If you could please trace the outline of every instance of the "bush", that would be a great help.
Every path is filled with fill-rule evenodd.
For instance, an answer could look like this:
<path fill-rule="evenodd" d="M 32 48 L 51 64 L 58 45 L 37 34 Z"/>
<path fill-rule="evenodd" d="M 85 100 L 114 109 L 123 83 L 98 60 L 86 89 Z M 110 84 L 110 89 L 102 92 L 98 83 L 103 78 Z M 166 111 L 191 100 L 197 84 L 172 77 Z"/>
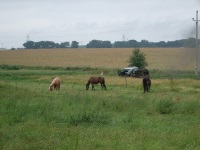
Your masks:
<path fill-rule="evenodd" d="M 148 66 L 148 64 L 146 60 L 146 55 L 141 52 L 139 48 L 135 48 L 137 49 L 133 50 L 133 52 L 129 57 L 129 62 L 128 60 L 129 65 L 127 66 L 136 66 L 141 69 L 142 68 L 146 68 L 144 67 Z"/>

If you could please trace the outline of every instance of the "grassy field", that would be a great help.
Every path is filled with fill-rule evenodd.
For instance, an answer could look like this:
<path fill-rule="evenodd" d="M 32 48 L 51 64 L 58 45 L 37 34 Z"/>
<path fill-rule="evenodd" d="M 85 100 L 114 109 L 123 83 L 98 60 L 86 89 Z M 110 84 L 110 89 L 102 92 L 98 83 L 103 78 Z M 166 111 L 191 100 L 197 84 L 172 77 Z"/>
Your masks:
<path fill-rule="evenodd" d="M 105 48 L 103 49 L 50 49 L 28 50 L 6 51 L 0 51 L 0 64 L 18 65 L 39 66 L 56 66 L 65 67 L 90 67 L 97 68 L 101 67 L 106 68 L 123 68 L 128 65 L 127 61 L 132 52 L 133 48 Z M 195 49 L 175 48 L 142 48 L 141 51 L 146 54 L 147 60 L 149 64 L 148 69 L 172 70 L 195 70 Z M 200 60 L 199 65 L 200 67 Z M 199 55 L 200 58 L 200 52 Z"/>
<path fill-rule="evenodd" d="M 91 86 L 89 91 L 85 91 L 85 84 L 91 75 L 99 75 L 93 72 L 75 70 L 71 71 L 57 70 L 31 70 L 22 69 L 18 70 L 0 70 L 0 93 L 1 97 L 0 104 L 0 149 L 82 149 L 116 149 L 163 149 L 187 149 L 196 150 L 200 148 L 200 125 L 200 119 L 199 115 L 200 111 L 200 80 L 183 78 L 175 79 L 152 79 L 152 86 L 151 91 L 147 94 L 143 94 L 140 78 L 127 78 L 127 88 L 125 82 L 125 78 L 109 75 L 105 76 L 108 91 L 102 91 L 100 86 L 96 86 L 96 91 L 91 91 Z M 54 76 L 60 76 L 62 80 L 61 90 L 51 92 L 47 89 Z"/>
<path fill-rule="evenodd" d="M 96 149 L 103 150 L 136 150 L 140 149 L 157 150 L 175 150 L 179 149 L 190 150 L 196 150 L 200 149 L 200 116 L 200 80 L 194 77 L 194 71 L 189 69 L 185 72 L 181 65 L 177 65 L 178 69 L 170 73 L 164 69 L 170 66 L 163 67 L 162 63 L 160 64 L 160 69 L 155 70 L 153 62 L 163 62 L 164 57 L 158 57 L 153 58 L 153 51 L 158 55 L 160 54 L 152 49 L 141 49 L 144 51 L 152 52 L 147 54 L 150 64 L 150 72 L 152 79 L 152 86 L 149 93 L 144 94 L 140 78 L 130 78 L 118 77 L 116 74 L 116 68 L 126 66 L 126 60 L 122 64 L 111 59 L 109 64 L 105 63 L 107 56 L 103 57 L 103 53 L 97 50 L 102 59 L 91 57 L 91 50 L 83 49 L 84 53 L 80 54 L 80 50 L 68 50 L 16 51 L 1 51 L 0 54 L 0 138 L 0 149 L 7 150 L 40 149 L 42 150 L 47 149 L 92 150 Z M 99 85 L 95 86 L 96 91 L 91 91 L 91 87 L 87 92 L 85 89 L 85 85 L 90 76 L 98 76 L 102 70 L 105 71 L 104 76 L 106 80 L 107 91 L 101 90 Z M 50 92 L 48 89 L 50 83 L 56 75 L 60 77 L 62 82 L 60 91 L 54 91 Z M 121 59 L 118 55 L 125 58 L 117 48 L 109 51 L 109 54 L 120 61 Z M 183 49 L 163 49 L 162 56 L 165 52 L 172 51 L 183 51 Z M 124 49 L 127 57 L 131 53 L 132 49 Z M 168 54 L 165 60 L 174 57 Z M 115 50 L 119 52 L 114 55 Z M 97 64 L 102 60 L 101 65 Z M 66 60 L 68 57 L 71 61 Z M 149 56 L 151 54 L 152 61 Z M 61 60 L 60 65 L 58 60 Z"/>

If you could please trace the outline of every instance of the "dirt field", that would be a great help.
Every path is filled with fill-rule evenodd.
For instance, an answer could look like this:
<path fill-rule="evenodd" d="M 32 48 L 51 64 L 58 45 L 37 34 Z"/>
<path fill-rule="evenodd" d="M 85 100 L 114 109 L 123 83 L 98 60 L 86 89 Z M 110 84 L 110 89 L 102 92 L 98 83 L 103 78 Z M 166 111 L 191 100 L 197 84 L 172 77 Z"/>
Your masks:
<path fill-rule="evenodd" d="M 129 64 L 127 63 L 129 56 L 133 50 L 133 48 L 100 48 L 98 49 L 48 49 L 26 50 L 0 51 L 0 64 L 20 65 L 31 66 L 52 66 L 73 67 L 93 67 L 116 68 L 122 68 L 127 66 Z M 146 68 L 152 69 L 171 70 L 195 70 L 195 49 L 175 48 L 141 48 L 141 51 L 146 55 L 147 61 L 150 65 Z M 200 67 L 200 62 L 199 65 Z"/>

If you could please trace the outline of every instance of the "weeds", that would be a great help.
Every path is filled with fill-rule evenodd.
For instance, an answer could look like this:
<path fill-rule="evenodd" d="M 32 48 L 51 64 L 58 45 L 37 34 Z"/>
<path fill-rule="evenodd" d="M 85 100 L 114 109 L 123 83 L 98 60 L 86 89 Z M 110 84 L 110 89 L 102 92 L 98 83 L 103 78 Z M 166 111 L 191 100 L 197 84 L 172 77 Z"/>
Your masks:
<path fill-rule="evenodd" d="M 0 65 L 0 69 L 9 70 L 18 70 L 22 68 L 21 66 L 14 65 L 10 65 L 2 64 L 4 65 Z"/>
<path fill-rule="evenodd" d="M 172 100 L 167 100 L 169 99 L 165 100 L 160 100 L 158 104 L 157 105 L 157 112 L 161 114 L 171 114 L 173 112 L 173 108 L 174 104 Z"/>
<path fill-rule="evenodd" d="M 109 116 L 102 112 L 81 112 L 77 114 L 72 114 L 70 115 L 70 119 L 69 121 L 70 125 L 77 126 L 82 124 L 83 125 L 85 124 L 90 125 L 95 124 L 106 125 L 111 122 L 111 120 Z"/>

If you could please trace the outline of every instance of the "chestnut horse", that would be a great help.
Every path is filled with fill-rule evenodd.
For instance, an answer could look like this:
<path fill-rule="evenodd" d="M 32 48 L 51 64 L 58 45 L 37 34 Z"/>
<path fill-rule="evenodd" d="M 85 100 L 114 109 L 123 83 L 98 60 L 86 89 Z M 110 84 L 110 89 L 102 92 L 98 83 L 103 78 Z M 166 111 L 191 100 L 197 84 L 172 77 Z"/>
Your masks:
<path fill-rule="evenodd" d="M 91 77 L 88 81 L 88 83 L 86 85 L 86 90 L 90 89 L 89 88 L 89 85 L 92 84 L 92 90 L 95 90 L 94 85 L 95 84 L 96 84 L 100 83 L 102 88 L 103 89 L 107 90 L 106 87 L 105 83 L 105 79 L 102 77 Z"/>
<path fill-rule="evenodd" d="M 148 77 L 144 77 L 143 80 L 143 85 L 144 93 L 149 91 L 150 89 L 151 83 L 151 79 Z"/>

